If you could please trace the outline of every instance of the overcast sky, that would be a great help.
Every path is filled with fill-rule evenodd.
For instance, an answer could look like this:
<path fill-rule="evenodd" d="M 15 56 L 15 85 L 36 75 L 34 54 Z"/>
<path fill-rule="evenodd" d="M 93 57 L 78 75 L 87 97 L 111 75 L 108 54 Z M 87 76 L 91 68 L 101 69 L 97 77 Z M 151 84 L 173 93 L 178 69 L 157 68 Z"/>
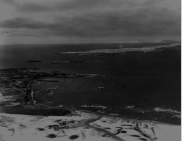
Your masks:
<path fill-rule="evenodd" d="M 180 39 L 181 27 L 181 0 L 0 0 L 0 43 L 63 43 L 86 42 L 112 42 L 136 40 L 145 40 Z"/>

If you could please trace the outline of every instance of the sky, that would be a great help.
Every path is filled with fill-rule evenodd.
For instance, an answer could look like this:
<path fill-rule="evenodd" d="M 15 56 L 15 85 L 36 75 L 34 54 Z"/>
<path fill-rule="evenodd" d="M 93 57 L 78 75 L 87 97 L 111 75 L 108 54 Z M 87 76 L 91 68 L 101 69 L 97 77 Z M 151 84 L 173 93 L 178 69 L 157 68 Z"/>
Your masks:
<path fill-rule="evenodd" d="M 0 44 L 44 44 L 51 43 L 49 44 L 58 43 L 78 43 L 109 42 L 145 41 L 153 41 L 169 39 L 180 40 L 181 36 L 181 0 L 0 0 Z"/>

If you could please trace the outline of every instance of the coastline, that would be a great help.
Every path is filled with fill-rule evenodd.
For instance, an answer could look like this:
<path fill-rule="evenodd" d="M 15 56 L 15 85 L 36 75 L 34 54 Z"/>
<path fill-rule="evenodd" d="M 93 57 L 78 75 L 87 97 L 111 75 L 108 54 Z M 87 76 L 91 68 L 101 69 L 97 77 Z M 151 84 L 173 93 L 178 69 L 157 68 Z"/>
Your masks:
<path fill-rule="evenodd" d="M 140 50 L 141 54 L 135 53 L 136 49 L 97 50 L 88 52 L 82 52 L 80 53 L 106 55 L 96 59 L 95 56 L 80 56 L 87 58 L 83 61 L 80 61 L 78 54 L 74 55 L 70 54 L 66 55 L 60 54 L 63 60 L 67 60 L 65 64 L 61 64 L 62 69 L 58 71 L 52 70 L 46 72 L 42 67 L 46 60 L 39 58 L 44 63 L 26 62 L 28 68 L 16 68 L 14 67 L 0 70 L 1 84 L 0 98 L 1 102 L 0 109 L 3 113 L 0 113 L 0 128 L 1 140 L 6 141 L 26 141 L 30 139 L 36 141 L 41 140 L 45 141 L 68 140 L 74 141 L 79 140 L 93 141 L 94 140 L 98 141 L 102 140 L 106 141 L 110 140 L 131 141 L 178 141 L 180 138 L 181 125 L 179 122 L 181 113 L 177 106 L 166 105 L 173 101 L 174 96 L 169 94 L 177 93 L 176 87 L 177 81 L 173 82 L 179 77 L 176 75 L 171 78 L 167 77 L 169 73 L 176 74 L 176 66 L 173 62 L 177 60 L 171 61 L 165 58 L 176 57 L 169 52 L 163 52 L 159 46 L 149 52 L 155 52 L 158 54 L 154 57 L 150 54 L 144 53 L 149 51 L 147 47 Z M 75 97 L 78 99 L 82 96 L 93 94 L 95 92 L 103 94 L 100 98 L 101 103 L 92 102 L 81 103 L 79 108 L 74 102 Z M 165 93 L 169 91 L 168 98 L 165 103 L 160 105 L 160 100 L 149 107 L 142 108 L 143 101 L 151 100 L 155 101 L 163 98 L 157 96 L 161 92 Z M 137 68 L 142 68 L 135 71 L 131 71 L 130 65 L 125 65 L 130 63 L 137 64 L 132 61 L 128 63 L 125 59 L 133 55 L 138 57 L 142 56 L 138 61 Z M 117 72 L 107 73 L 101 72 L 109 67 L 116 59 L 118 62 L 112 66 L 121 66 L 116 64 L 122 64 L 121 70 Z M 113 60 L 105 60 L 106 64 L 101 64 L 106 67 L 101 67 L 99 71 L 95 72 L 98 66 L 98 60 L 103 63 L 108 54 L 114 54 L 117 53 L 123 55 L 113 56 Z M 68 71 L 81 66 L 92 66 L 94 71 Z M 103 99 L 110 94 L 115 94 L 116 101 L 107 105 L 101 102 L 113 98 Z M 113 110 L 112 104 L 119 103 L 123 103 L 125 96 L 129 103 L 118 106 L 119 112 Z M 143 95 L 139 93 L 134 95 L 137 89 L 143 91 L 142 87 L 149 87 Z M 172 69 L 167 72 L 160 68 L 162 63 L 162 69 L 167 66 Z M 150 63 L 143 62 L 143 57 L 149 57 Z M 103 83 L 105 80 L 115 82 L 114 86 L 107 83 Z M 135 99 L 143 96 L 143 100 L 135 103 Z M 128 94 L 135 96 L 132 103 Z M 156 67 L 159 69 L 150 72 L 146 71 Z M 168 84 L 167 86 L 172 88 L 165 90 L 166 86 L 160 84 Z M 157 62 L 163 56 L 165 61 Z M 138 78 L 136 83 L 129 84 Z M 148 98 L 146 96 L 147 92 L 151 93 Z M 174 83 L 166 83 L 166 79 Z M 69 100 L 69 92 L 73 96 Z M 83 90 L 76 93 L 71 93 L 78 90 Z M 123 59 L 124 64 L 118 61 Z M 155 79 L 149 77 L 156 75 Z M 49 68 L 49 60 L 46 67 Z M 118 75 L 121 79 L 115 79 Z M 68 70 L 67 71 L 67 66 L 71 66 Z M 149 90 L 156 88 L 156 91 Z M 149 116 L 150 118 L 145 117 L 145 114 Z M 89 99 L 95 99 L 94 96 Z M 122 108 L 126 110 L 125 114 Z M 148 102 L 143 105 L 147 106 Z M 174 49 L 170 47 L 166 49 Z M 172 54 L 176 54 L 176 50 Z M 33 64 L 37 64 L 32 68 Z M 159 83 L 155 83 L 158 79 Z M 143 85 L 145 81 L 147 85 Z M 161 115 L 159 119 L 157 115 Z M 96 64 L 91 65 L 91 62 Z M 124 67 L 129 69 L 124 70 Z M 88 87 L 88 90 L 83 89 Z M 45 96 L 48 99 L 44 100 Z M 69 101 L 69 104 L 64 104 Z M 145 75 L 145 79 L 140 79 L 144 77 Z M 5 109 L 3 112 L 3 105 Z M 134 112 L 132 114 L 128 111 Z M 165 118 L 168 120 L 161 120 Z M 130 116 L 133 114 L 135 117 Z M 118 81 L 123 83 L 117 83 Z M 131 90 L 131 93 L 127 92 Z M 156 96 L 154 99 L 152 96 Z M 58 99 L 64 99 L 61 101 Z M 144 71 L 140 70 L 147 69 Z M 126 52 L 129 54 L 124 54 Z M 160 74 L 160 69 L 162 73 Z M 64 95 L 65 97 L 60 97 Z"/>

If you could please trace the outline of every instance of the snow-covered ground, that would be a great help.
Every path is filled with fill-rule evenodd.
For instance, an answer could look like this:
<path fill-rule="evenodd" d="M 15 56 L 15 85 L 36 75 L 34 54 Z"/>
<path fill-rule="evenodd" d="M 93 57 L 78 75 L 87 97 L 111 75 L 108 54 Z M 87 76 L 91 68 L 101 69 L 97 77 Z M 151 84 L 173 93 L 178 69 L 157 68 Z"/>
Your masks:
<path fill-rule="evenodd" d="M 179 141 L 181 138 L 181 126 L 165 124 L 147 121 L 142 121 L 129 119 L 125 119 L 116 117 L 108 116 L 102 116 L 86 112 L 76 111 L 71 114 L 66 116 L 43 116 L 21 115 L 0 113 L 0 140 L 3 141 L 82 141 L 80 140 L 87 141 L 112 141 L 116 140 L 123 141 Z"/>
<path fill-rule="evenodd" d="M 78 52 L 61 52 L 59 53 L 68 54 L 78 54 L 82 55 L 91 54 L 101 54 L 99 53 L 105 54 L 120 53 L 133 52 L 137 51 L 138 52 L 152 52 L 158 49 L 163 48 L 169 48 L 173 47 L 180 46 L 180 44 L 175 43 L 173 44 L 165 45 L 155 46 L 151 46 L 150 48 L 150 46 L 138 48 L 127 48 L 111 49 L 97 49 L 88 51 Z"/>

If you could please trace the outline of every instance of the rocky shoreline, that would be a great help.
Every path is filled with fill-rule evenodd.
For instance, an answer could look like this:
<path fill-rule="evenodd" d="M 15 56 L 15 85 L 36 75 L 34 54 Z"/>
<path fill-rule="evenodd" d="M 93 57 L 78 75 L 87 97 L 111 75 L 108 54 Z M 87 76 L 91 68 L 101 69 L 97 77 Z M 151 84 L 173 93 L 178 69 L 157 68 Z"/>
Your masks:
<path fill-rule="evenodd" d="M 28 68 L 13 68 L 11 69 L 7 69 L 1 70 L 1 92 L 5 96 L 10 96 L 15 97 L 14 101 L 20 102 L 20 106 L 13 106 L 16 110 L 8 112 L 0 112 L 0 140 L 5 141 L 28 141 L 30 136 L 30 140 L 36 141 L 41 140 L 47 141 L 51 140 L 55 141 L 60 140 L 69 140 L 73 141 L 78 140 L 92 141 L 90 140 L 103 141 L 109 140 L 111 141 L 115 140 L 122 141 L 163 141 L 166 137 L 173 141 L 177 141 L 180 137 L 180 130 L 181 126 L 178 126 L 170 124 L 165 124 L 157 122 L 151 121 L 135 120 L 131 119 L 105 115 L 93 113 L 86 111 L 71 109 L 64 107 L 53 107 L 42 104 L 34 98 L 36 90 L 32 89 L 32 84 L 38 81 L 53 81 L 49 78 L 61 78 L 65 79 L 70 78 L 91 77 L 98 76 L 93 74 L 67 74 L 60 72 L 53 72 L 49 73 L 41 72 L 33 72 L 36 68 L 32 69 Z M 1 105 L 7 105 L 13 101 L 8 100 L 1 103 Z M 20 110 L 16 109 L 20 108 Z"/>

